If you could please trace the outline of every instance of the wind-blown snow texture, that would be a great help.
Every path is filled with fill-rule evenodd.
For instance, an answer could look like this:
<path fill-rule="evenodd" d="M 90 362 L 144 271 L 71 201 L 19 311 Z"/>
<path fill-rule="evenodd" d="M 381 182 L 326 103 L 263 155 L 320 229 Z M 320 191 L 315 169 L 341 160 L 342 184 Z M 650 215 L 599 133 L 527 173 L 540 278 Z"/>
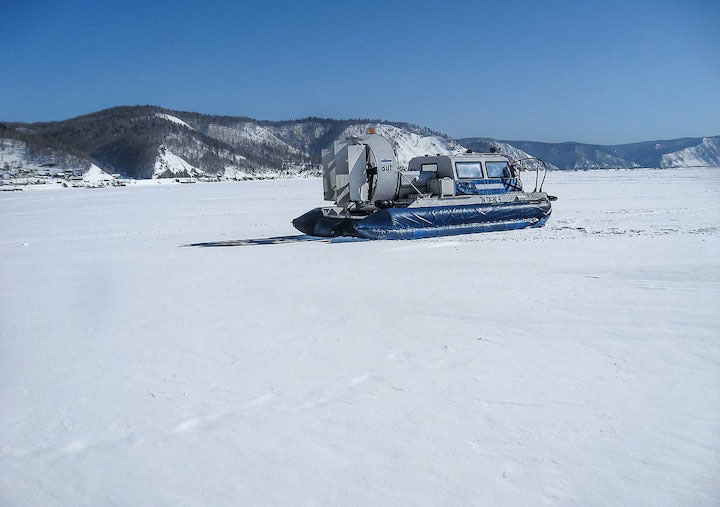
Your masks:
<path fill-rule="evenodd" d="M 201 504 L 473 504 L 716 505 L 720 494 L 720 172 L 708 170 L 635 171 L 549 174 L 546 188 L 560 197 L 546 228 L 404 242 L 318 242 L 217 248 L 179 247 L 189 243 L 295 234 L 289 220 L 320 203 L 321 183 L 318 179 L 11 192 L 0 196 L 3 233 L 0 239 L 0 505 Z"/>

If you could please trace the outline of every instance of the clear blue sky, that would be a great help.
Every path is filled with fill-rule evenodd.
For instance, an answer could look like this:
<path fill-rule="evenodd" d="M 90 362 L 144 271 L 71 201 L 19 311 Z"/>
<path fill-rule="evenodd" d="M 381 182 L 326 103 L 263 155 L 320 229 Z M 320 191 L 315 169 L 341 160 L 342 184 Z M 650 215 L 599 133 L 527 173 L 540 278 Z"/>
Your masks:
<path fill-rule="evenodd" d="M 54 1 L 0 0 L 0 121 L 33 121 L 61 119 L 116 105 L 154 104 L 177 109 L 278 120 L 305 116 L 368 117 L 419 123 L 457 137 L 482 136 L 510 139 L 614 143 L 663 138 L 720 134 L 720 0 L 706 0 L 513 2 L 393 1 L 244 2 L 240 1 Z"/>

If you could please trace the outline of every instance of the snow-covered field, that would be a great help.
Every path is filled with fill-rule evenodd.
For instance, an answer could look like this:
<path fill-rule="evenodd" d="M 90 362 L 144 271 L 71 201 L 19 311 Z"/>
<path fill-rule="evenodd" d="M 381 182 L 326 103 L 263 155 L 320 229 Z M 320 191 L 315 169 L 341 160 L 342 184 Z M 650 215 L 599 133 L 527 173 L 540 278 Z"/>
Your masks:
<path fill-rule="evenodd" d="M 546 228 L 404 242 L 312 242 L 224 247 L 181 247 L 186 244 L 295 234 L 289 220 L 320 203 L 320 179 L 6 192 L 0 200 L 0 505 L 436 504 L 717 505 L 720 500 L 720 170 L 551 172 L 545 188 L 559 197 Z"/>

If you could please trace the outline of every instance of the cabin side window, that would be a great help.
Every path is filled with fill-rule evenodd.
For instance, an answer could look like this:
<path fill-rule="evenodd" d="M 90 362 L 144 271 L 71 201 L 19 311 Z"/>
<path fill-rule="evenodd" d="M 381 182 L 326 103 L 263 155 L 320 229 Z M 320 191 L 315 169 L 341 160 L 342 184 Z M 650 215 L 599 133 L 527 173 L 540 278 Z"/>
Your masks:
<path fill-rule="evenodd" d="M 485 164 L 487 173 L 489 178 L 506 178 L 511 177 L 510 169 L 506 161 L 487 161 Z"/>
<path fill-rule="evenodd" d="M 437 177 L 437 173 L 438 167 L 436 163 L 425 163 L 421 164 L 420 171 L 418 175 L 417 180 L 420 185 L 426 185 L 428 180 L 433 179 Z"/>
<path fill-rule="evenodd" d="M 478 162 L 456 162 L 455 165 L 457 173 L 458 178 L 463 179 L 474 179 L 483 178 L 482 166 L 481 162 L 477 161 Z"/>

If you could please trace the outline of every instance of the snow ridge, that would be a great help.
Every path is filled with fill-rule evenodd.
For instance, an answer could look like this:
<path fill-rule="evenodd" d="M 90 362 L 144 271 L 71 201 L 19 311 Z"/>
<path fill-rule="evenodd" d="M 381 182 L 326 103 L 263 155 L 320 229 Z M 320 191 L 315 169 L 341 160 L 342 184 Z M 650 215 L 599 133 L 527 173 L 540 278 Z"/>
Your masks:
<path fill-rule="evenodd" d="M 176 117 L 169 114 L 163 113 L 157 113 L 154 115 L 158 118 L 164 119 L 173 123 L 180 125 L 189 129 L 194 130 L 191 126 L 182 120 Z"/>

